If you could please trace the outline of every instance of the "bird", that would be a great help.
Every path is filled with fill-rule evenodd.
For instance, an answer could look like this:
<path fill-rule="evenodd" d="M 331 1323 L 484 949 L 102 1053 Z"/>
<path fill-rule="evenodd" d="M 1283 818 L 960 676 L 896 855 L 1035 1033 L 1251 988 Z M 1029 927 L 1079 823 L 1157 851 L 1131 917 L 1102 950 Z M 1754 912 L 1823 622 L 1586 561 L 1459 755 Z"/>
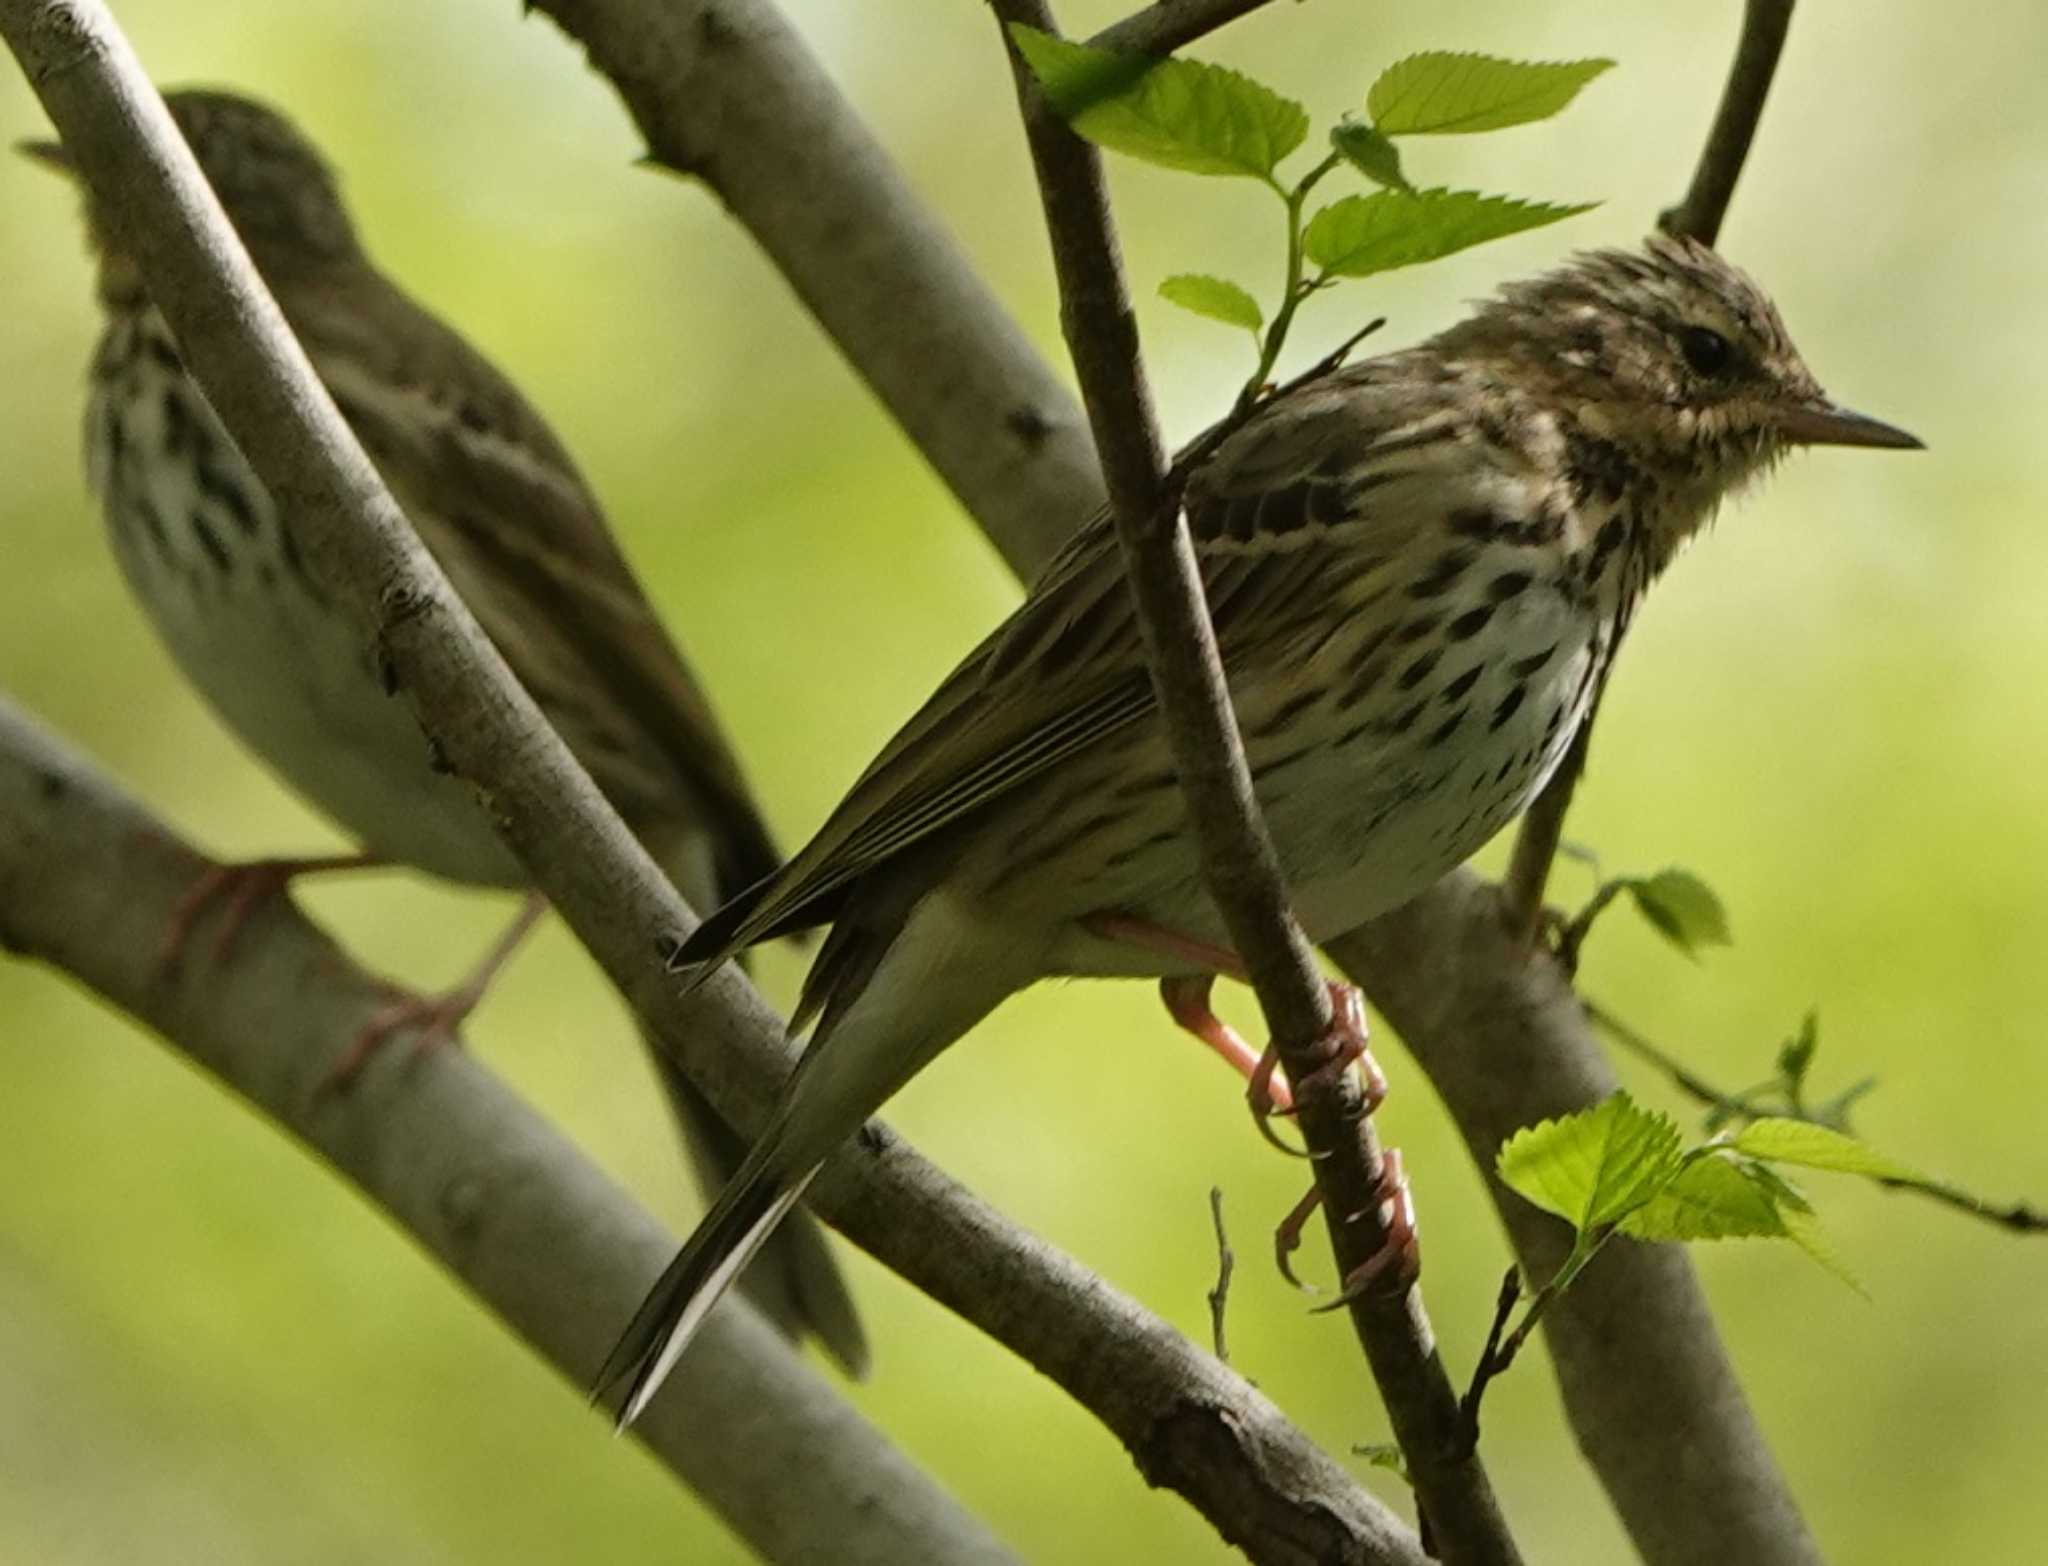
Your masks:
<path fill-rule="evenodd" d="M 1800 446 L 1918 447 L 1915 437 L 1829 400 L 1760 287 L 1702 243 L 1658 234 L 1636 249 L 1586 252 L 1533 279 L 1507 285 L 1467 318 L 1414 347 L 1336 367 L 1266 397 L 1189 448 L 1181 500 L 1251 772 L 1297 917 L 1310 940 L 1325 941 L 1403 903 L 1473 853 L 1534 799 L 1586 721 L 1644 592 L 1719 506 Z M 810 841 L 771 877 L 740 894 L 680 940 L 673 960 L 694 984 L 756 942 L 827 924 L 791 1025 L 815 1024 L 807 1047 L 750 1153 L 626 1329 L 596 1383 L 624 1426 L 642 1411 L 736 1272 L 799 1199 L 824 1160 L 899 1088 L 1013 992 L 1047 977 L 1155 978 L 1183 1026 L 1207 1027 L 1206 985 L 1237 964 L 1203 881 L 1107 514 L 1087 522 L 1042 571 L 1016 610 L 975 648 L 877 755 Z"/>
<path fill-rule="evenodd" d="M 416 531 L 522 683 L 623 818 L 695 907 L 709 907 L 774 870 L 781 858 L 704 693 L 654 611 L 567 450 L 515 385 L 465 340 L 380 271 L 364 248 L 327 159 L 282 112 L 234 92 L 194 87 L 165 93 L 171 115 L 314 367 Z M 249 750 L 360 844 L 360 854 L 216 867 L 183 900 L 165 946 L 174 958 L 206 905 L 228 898 L 215 955 L 224 957 L 253 904 L 301 873 L 369 864 L 404 865 L 456 883 L 528 891 L 518 919 L 467 979 L 442 997 L 401 997 L 368 1028 L 338 1073 L 344 1077 L 401 1024 L 448 1038 L 544 907 L 468 787 L 436 767 L 427 737 L 386 686 L 363 630 L 307 568 L 291 517 L 276 506 L 187 370 L 134 258 L 122 251 L 87 192 L 86 219 L 104 324 L 91 362 L 85 429 L 87 467 L 123 577 L 180 671 Z M 805 1222 L 749 1278 L 750 1293 L 790 1335 L 810 1331 L 853 1373 L 868 1360 L 862 1327 L 821 1232 Z M 649 1037 L 646 1041 L 701 1181 L 715 1191 L 745 1149 Z M 61 143 L 33 140 L 20 150 L 63 174 L 72 170 Z"/>

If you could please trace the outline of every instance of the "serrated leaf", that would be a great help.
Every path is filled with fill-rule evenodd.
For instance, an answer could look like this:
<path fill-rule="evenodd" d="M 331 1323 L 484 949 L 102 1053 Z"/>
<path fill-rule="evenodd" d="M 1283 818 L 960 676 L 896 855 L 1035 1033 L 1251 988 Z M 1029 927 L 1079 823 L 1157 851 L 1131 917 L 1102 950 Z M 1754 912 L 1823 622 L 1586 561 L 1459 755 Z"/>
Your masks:
<path fill-rule="evenodd" d="M 1377 127 L 1388 134 L 1435 134 L 1489 131 L 1548 118 L 1562 110 L 1586 84 L 1613 65 L 1612 59 L 1596 58 L 1565 62 L 1525 62 L 1479 54 L 1433 51 L 1410 56 L 1385 70 L 1367 92 L 1367 109 Z"/>
<path fill-rule="evenodd" d="M 1786 1234 L 1775 1182 L 1759 1179 L 1752 1166 L 1715 1153 L 1692 1160 L 1649 1201 L 1621 1221 L 1622 1231 L 1638 1239 L 1652 1241 L 1690 1241 L 1742 1237 L 1774 1237 Z"/>
<path fill-rule="evenodd" d="M 1201 274 L 1178 274 L 1162 280 L 1158 291 L 1163 298 L 1195 314 L 1257 333 L 1263 325 L 1262 311 L 1256 300 L 1247 290 L 1228 280 Z"/>
<path fill-rule="evenodd" d="M 1160 60 L 1096 49 L 1014 23 L 1010 34 L 1053 106 L 1075 131 L 1098 145 L 1166 167 L 1207 175 L 1264 177 L 1306 138 L 1309 121 L 1304 107 L 1243 75 L 1225 68 L 1177 58 Z"/>
<path fill-rule="evenodd" d="M 1360 277 L 1434 260 L 1474 245 L 1555 222 L 1591 209 L 1592 204 L 1558 206 L 1438 188 L 1413 192 L 1391 190 L 1344 198 L 1316 212 L 1304 234 L 1305 253 L 1311 262 L 1333 276 Z"/>
<path fill-rule="evenodd" d="M 1687 870 L 1671 868 L 1646 878 L 1632 878 L 1626 885 L 1643 916 L 1663 936 L 1687 955 L 1697 957 L 1700 946 L 1732 944 L 1725 910 L 1718 897 L 1704 881 Z"/>
<path fill-rule="evenodd" d="M 1612 1222 L 1649 1200 L 1680 1171 L 1680 1134 L 1670 1118 L 1641 1109 L 1619 1091 L 1592 1108 L 1519 1130 L 1502 1145 L 1496 1161 L 1500 1178 L 1534 1204 L 1570 1221 L 1581 1233 Z"/>
<path fill-rule="evenodd" d="M 1330 137 L 1333 148 L 1348 162 L 1382 186 L 1407 191 L 1414 190 L 1401 169 L 1399 150 L 1390 138 L 1367 123 L 1346 119 L 1333 128 Z"/>
<path fill-rule="evenodd" d="M 1802 1167 L 1863 1175 L 1878 1179 L 1925 1181 L 1924 1174 L 1879 1152 L 1853 1136 L 1809 1121 L 1779 1117 L 1764 1117 L 1747 1124 L 1731 1138 L 1729 1145 L 1752 1158 Z"/>

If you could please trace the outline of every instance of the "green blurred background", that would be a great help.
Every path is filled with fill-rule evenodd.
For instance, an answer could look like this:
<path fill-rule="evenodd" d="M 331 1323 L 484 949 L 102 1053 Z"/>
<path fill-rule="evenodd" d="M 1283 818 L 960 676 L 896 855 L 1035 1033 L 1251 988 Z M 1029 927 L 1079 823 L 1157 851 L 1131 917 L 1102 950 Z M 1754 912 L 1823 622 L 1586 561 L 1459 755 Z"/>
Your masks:
<path fill-rule="evenodd" d="M 2048 541 L 2040 437 L 2048 192 L 2036 101 L 2048 13 L 2024 0 L 1940 9 L 1810 0 L 1723 243 L 1771 289 L 1832 391 L 1927 438 L 1927 456 L 1811 455 L 1731 514 L 1660 590 L 1622 664 L 1572 831 L 1616 869 L 1694 866 L 1730 903 L 1738 944 L 1692 966 L 1618 913 L 1589 950 L 1585 986 L 1722 1082 L 1749 1082 L 1809 1005 L 1823 1015 L 1822 1084 L 1880 1075 L 1860 1125 L 1887 1150 L 1996 1196 L 2048 1195 L 2044 861 Z M 814 827 L 876 744 L 1017 594 L 986 546 L 704 191 L 642 170 L 625 115 L 570 44 L 508 1 L 300 0 L 292 6 L 129 0 L 120 13 L 161 80 L 226 82 L 282 101 L 333 154 L 382 262 L 515 374 L 574 449 L 713 691 L 786 842 Z M 717 1525 L 325 1171 L 145 1036 L 43 968 L 0 966 L 0 1558 L 23 1561 L 598 1562 L 739 1557 Z M 1786 1247 L 1728 1244 L 1697 1255 L 1750 1393 L 1823 1542 L 1839 1561 L 2036 1559 L 2047 1526 L 2048 1246 L 1856 1185 L 1815 1186 L 1867 1303 Z M 314 850 L 337 840 L 244 757 L 181 686 L 122 592 L 78 473 L 82 371 L 95 329 L 73 196 L 24 162 L 0 159 L 0 685 L 101 759 L 195 840 L 229 857 Z M 891 1107 L 898 1127 L 990 1198 L 1195 1334 L 1214 1265 L 1204 1193 L 1222 1185 L 1243 1253 L 1295 1196 L 1300 1172 L 1257 1142 L 1228 1079 L 1173 1034 L 1143 985 L 1049 987 L 1018 1000 Z M 1392 58 L 1428 46 L 1621 61 L 1553 125 L 1410 147 L 1418 178 L 1607 204 L 1590 216 L 1319 302 L 1296 342 L 1303 359 L 1369 312 L 1390 315 L 1390 344 L 1437 329 L 1470 297 L 1586 243 L 1632 241 L 1684 181 L 1724 72 L 1737 5 L 1276 5 L 1201 50 L 1298 93 L 1326 123 Z M 879 1369 L 853 1397 L 1033 1560 L 1222 1559 L 1214 1534 L 1175 1500 L 1147 1492 L 1116 1445 L 1054 1389 L 858 1257 Z M 806 0 L 791 7 L 812 44 L 1049 354 L 1057 350 L 1054 299 L 1003 65 L 980 5 Z M 473 1022 L 471 1044 L 677 1226 L 694 1211 L 628 1027 L 589 963 L 551 927 Z M 1247 366 L 1242 339 L 1149 299 L 1159 277 L 1195 264 L 1270 285 L 1273 217 L 1257 191 L 1124 166 L 1115 173 L 1162 406 L 1176 437 L 1214 413 Z M 1506 1253 L 1429 1089 L 1393 1045 L 1385 1131 L 1408 1151 L 1426 1225 L 1428 1300 L 1452 1362 L 1470 1364 Z M 1495 1393 L 1486 1434 L 1494 1472 L 1533 1560 L 1600 1563 L 1629 1557 L 1534 1358 Z M 1333 1450 L 1386 1433 L 1349 1335 L 1254 1260 L 1231 1302 L 1237 1363 Z M 314 886 L 304 898 L 373 968 L 433 986 L 464 968 L 506 906 L 395 876 Z M 27 89 L 0 70 L 0 138 L 45 130 Z M 1628 1068 L 1645 1100 L 1690 1115 L 1665 1084 Z M 763 982 L 787 997 L 796 968 L 775 955 Z"/>

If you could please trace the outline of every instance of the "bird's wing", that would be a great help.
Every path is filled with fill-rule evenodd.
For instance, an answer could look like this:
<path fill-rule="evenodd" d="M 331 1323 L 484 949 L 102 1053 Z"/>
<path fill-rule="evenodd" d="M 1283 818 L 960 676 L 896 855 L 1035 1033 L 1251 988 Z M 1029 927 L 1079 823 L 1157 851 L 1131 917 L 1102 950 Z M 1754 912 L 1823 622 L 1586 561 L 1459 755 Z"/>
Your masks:
<path fill-rule="evenodd" d="M 515 387 L 450 330 L 379 279 L 375 300 L 328 299 L 298 305 L 293 322 L 317 369 L 416 529 L 495 644 L 627 821 L 646 833 L 675 823 L 678 779 L 715 840 L 722 892 L 730 893 L 771 873 L 781 861 L 703 692 L 654 612 L 567 453 Z M 401 310 L 412 318 L 405 332 L 389 330 L 390 315 Z"/>
<path fill-rule="evenodd" d="M 832 916 L 836 892 L 905 849 L 1152 711 L 1155 701 L 1111 523 L 1098 515 L 1053 559 L 1018 609 L 965 659 L 870 765 L 826 824 L 774 879 L 722 910 L 683 945 L 678 962 L 712 962 L 758 941 Z M 1374 383 L 1399 375 L 1398 361 L 1383 360 L 1314 384 L 1263 410 L 1224 443 L 1187 485 L 1186 512 L 1226 671 L 1316 630 L 1342 574 L 1383 571 L 1400 551 L 1407 528 L 1374 497 L 1406 469 L 1407 459 L 1443 438 L 1440 419 L 1418 419 L 1414 387 L 1389 396 Z"/>

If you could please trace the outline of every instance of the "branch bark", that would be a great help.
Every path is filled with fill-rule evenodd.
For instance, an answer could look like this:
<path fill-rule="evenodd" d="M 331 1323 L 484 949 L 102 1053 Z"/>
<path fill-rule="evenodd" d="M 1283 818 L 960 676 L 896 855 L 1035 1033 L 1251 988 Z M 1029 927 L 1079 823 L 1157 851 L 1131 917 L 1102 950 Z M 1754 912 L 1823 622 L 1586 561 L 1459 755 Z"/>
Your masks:
<path fill-rule="evenodd" d="M 1055 114 L 1005 33 L 1052 247 L 1065 331 L 1103 467 L 1119 547 L 1145 642 L 1147 661 L 1188 811 L 1205 884 L 1251 982 L 1279 1058 L 1296 1090 L 1296 1109 L 1341 1277 L 1356 1274 L 1395 1240 L 1381 1216 L 1385 1160 L 1355 1075 L 1323 1071 L 1334 1059 L 1332 1004 L 1308 942 L 1293 916 L 1275 848 L 1256 799 L 1180 499 L 1167 477 L 1099 156 Z M 1459 1440 L 1458 1399 L 1437 1350 L 1418 1287 L 1411 1279 L 1395 1289 L 1361 1288 L 1347 1305 L 1388 1410 L 1432 1544 L 1450 1563 L 1517 1563 L 1520 1558 L 1478 1453 Z M 1057 31 L 1044 0 L 992 0 L 999 21 Z"/>
<path fill-rule="evenodd" d="M 232 965 L 160 973 L 161 934 L 205 863 L 91 765 L 0 699 L 0 947 L 50 963 L 144 1023 L 335 1167 L 573 1385 L 586 1380 L 603 1349 L 601 1323 L 624 1319 L 674 1248 L 663 1228 L 473 1057 L 451 1049 L 373 1067 L 349 1095 L 320 1094 L 328 1072 L 389 995 L 282 898 L 254 914 Z M 634 1433 L 764 1558 L 781 1563 L 1011 1563 L 1015 1558 L 791 1352 L 776 1331 L 744 1305 L 710 1324 L 717 1337 L 678 1371 L 688 1384 Z"/>
<path fill-rule="evenodd" d="M 1728 81 L 1686 195 L 1679 204 L 1659 214 L 1661 230 L 1713 246 L 1751 145 L 1787 36 L 1793 0 L 1746 0 L 1742 27 Z M 1533 946 L 1539 933 L 1549 872 L 1562 836 L 1564 822 L 1589 752 L 1594 713 L 1589 714 L 1561 765 L 1526 814 L 1515 843 L 1504 888 L 1503 910 L 1508 926 L 1525 946 Z"/>
<path fill-rule="evenodd" d="M 1732 195 L 1751 148 L 1765 101 L 1785 45 L 1794 0 L 1746 0 L 1742 27 L 1726 86 L 1688 191 L 1680 204 L 1660 214 L 1659 225 L 1665 232 L 1694 238 L 1710 246 L 1716 243 Z"/>
<path fill-rule="evenodd" d="M 1788 1519 L 1781 1540 L 1752 1527 L 1740 1535 L 1761 1566 L 1809 1562 L 1814 1550 L 1733 1378 L 1686 1255 L 1658 1248 L 1643 1262 L 1608 1259 L 1562 1299 L 1545 1327 L 1561 1377 L 1568 1362 L 1567 1409 L 1577 1436 L 1650 1566 L 1680 1566 L 1701 1559 L 1695 1541 L 1715 1539 L 1724 1514 Z M 968 407 L 936 380 L 898 373 L 886 380 L 898 422 L 915 429 L 938 412 L 920 404 L 950 402 L 976 441 L 1000 449 L 1014 405 L 1001 388 L 1045 382 L 1042 364 L 987 295 L 948 295 L 945 282 L 958 254 L 927 213 L 908 221 L 892 200 L 902 181 L 881 179 L 875 159 L 840 156 L 838 134 L 822 139 L 805 175 L 839 190 L 877 226 L 903 222 L 902 269 L 886 276 L 858 269 L 833 270 L 824 246 L 806 271 L 821 325 L 880 391 L 889 361 L 915 366 L 913 333 L 939 332 L 955 352 L 981 361 L 979 403 Z M 1500 1021 L 1479 1033 L 1461 1032 L 1465 1019 L 1430 1007 L 1403 1007 L 1396 1025 L 1435 1083 L 1483 1166 L 1490 1169 L 1498 1130 L 1595 1101 L 1605 1092 L 1601 1056 L 1582 1022 L 1551 1002 L 1556 976 L 1516 952 L 1470 952 L 1464 970 Z M 716 142 L 717 126 L 686 78 L 666 79 L 653 60 L 689 58 L 709 0 L 535 0 L 585 46 L 641 127 L 686 126 Z M 991 537 L 1032 541 L 1004 549 L 1022 576 L 1032 576 L 1079 520 L 1103 504 L 1099 467 L 1078 461 L 1063 465 L 1038 524 L 1018 527 L 1014 499 L 989 467 L 961 466 L 955 491 Z M 1372 940 L 1421 939 L 1446 927 L 1439 905 L 1469 908 L 1469 877 L 1459 876 L 1373 927 Z M 768 84 L 806 115 L 847 112 L 836 92 L 823 87 L 824 107 L 807 95 L 824 77 L 814 61 L 779 54 L 745 61 L 754 81 L 787 65 L 789 76 Z M 1674 1379 L 1705 1388 L 1680 1421 L 1655 1397 L 1601 1396 L 1667 1359 L 1695 1369 Z M 1516 1073 L 1439 1069 L 1512 1033 Z M 1338 945 L 1373 994 L 1400 976 L 1382 975 L 1347 942 Z M 1063 429 L 1084 426 L 1078 407 L 1061 391 L 1048 419 Z M 771 186 L 792 184 L 789 169 L 764 158 L 752 172 Z M 710 177 L 737 213 L 731 162 L 722 159 Z M 1494 1191 L 1514 1232 L 1533 1222 L 1521 1204 Z M 846 334 L 847 320 L 891 323 L 898 331 Z M 1541 1015 L 1544 1027 L 1518 1034 L 1509 1018 Z M 1693 1488 L 1686 1477 L 1699 1470 L 1723 1476 L 1722 1482 Z M 741 28 L 731 48 L 744 52 L 754 34 Z M 740 13 L 753 17 L 766 0 L 745 0 Z M 1096 41 L 1132 47 L 1112 29 Z M 650 130 L 650 152 L 672 161 Z"/>
<path fill-rule="evenodd" d="M 758 1127 L 790 1062 L 781 1021 L 730 971 L 683 1002 L 663 968 L 656 941 L 694 919 L 546 724 L 418 543 L 286 329 L 105 7 L 87 0 L 0 0 L 0 26 L 127 254 L 136 257 L 195 377 L 295 527 L 311 566 L 373 633 L 382 663 L 455 773 L 471 781 L 529 873 L 657 1035 L 733 1125 Z M 854 1240 L 1057 1380 L 1122 1438 L 1150 1482 L 1175 1488 L 1256 1561 L 1349 1561 L 1420 1566 L 1416 1538 L 1241 1379 L 1072 1261 L 1015 1228 L 877 1127 L 836 1156 L 815 1188 L 814 1205 Z M 625 1313 L 584 1313 L 571 1364 L 594 1368 Z"/>
<path fill-rule="evenodd" d="M 704 181 L 758 244 L 918 450 L 983 526 L 1012 569 L 1026 575 L 1065 540 L 1100 500 L 1098 469 L 1086 425 L 1073 400 L 929 212 L 771 0 L 678 0 L 660 5 L 597 0 L 527 0 L 583 45 L 592 66 L 616 86 L 644 139 L 652 162 Z"/>

